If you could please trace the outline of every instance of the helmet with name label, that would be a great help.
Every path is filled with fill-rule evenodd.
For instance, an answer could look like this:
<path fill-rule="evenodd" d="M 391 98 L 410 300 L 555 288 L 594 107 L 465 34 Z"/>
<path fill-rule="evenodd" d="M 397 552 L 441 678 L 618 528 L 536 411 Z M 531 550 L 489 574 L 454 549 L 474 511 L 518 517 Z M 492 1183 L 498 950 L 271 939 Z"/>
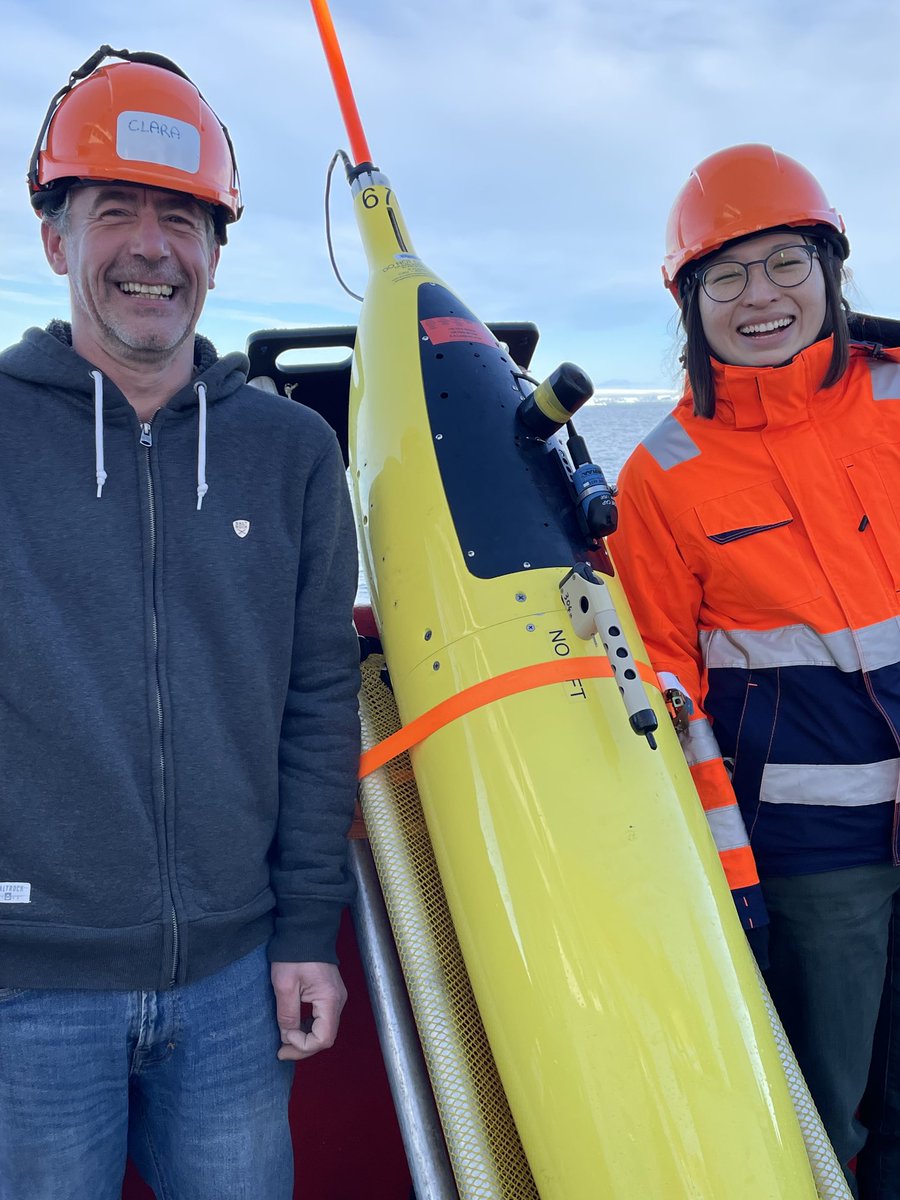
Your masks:
<path fill-rule="evenodd" d="M 830 205 L 818 180 L 802 164 L 764 144 L 743 144 L 721 150 L 700 162 L 676 197 L 668 219 L 666 234 L 666 253 L 662 269 L 664 285 L 679 299 L 678 276 L 687 265 L 722 247 L 726 243 L 771 229 L 817 226 L 824 229 L 842 260 L 850 253 L 842 216 Z"/>
<path fill-rule="evenodd" d="M 238 219 L 242 211 L 239 179 L 230 136 L 194 84 L 172 61 L 151 53 L 134 53 L 103 46 L 71 75 L 68 82 L 51 101 L 33 153 L 27 180 L 35 210 L 61 203 L 68 187 L 77 181 L 113 181 L 147 185 L 188 194 L 211 207 L 219 240 L 224 243 L 227 224 Z M 125 60 L 101 66 L 107 57 Z"/>

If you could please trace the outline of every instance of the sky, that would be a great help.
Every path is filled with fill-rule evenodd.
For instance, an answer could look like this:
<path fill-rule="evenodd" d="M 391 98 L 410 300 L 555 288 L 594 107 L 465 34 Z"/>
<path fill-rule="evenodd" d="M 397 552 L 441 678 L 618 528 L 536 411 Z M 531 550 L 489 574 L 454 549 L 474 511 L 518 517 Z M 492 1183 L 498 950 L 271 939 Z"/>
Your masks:
<path fill-rule="evenodd" d="M 851 304 L 861 311 L 898 316 L 900 158 L 894 135 L 900 104 L 900 7 L 863 0 L 756 0 L 744 5 L 685 0 L 331 0 L 331 9 L 373 157 L 391 181 L 418 254 L 483 321 L 534 321 L 542 332 L 532 370 L 544 376 L 566 359 L 581 365 L 597 386 L 673 387 L 678 381 L 676 309 L 660 280 L 665 222 L 673 199 L 697 161 L 726 145 L 765 141 L 809 166 L 845 219 L 852 245 Z M 0 84 L 0 345 L 15 342 L 25 328 L 68 314 L 68 286 L 47 267 L 23 180 L 47 101 L 100 43 L 166 54 L 188 72 L 231 131 L 241 172 L 245 212 L 229 239 L 200 326 L 221 352 L 243 348 L 254 329 L 355 323 L 360 306 L 335 282 L 324 234 L 324 177 L 332 153 L 348 144 L 307 0 L 103 2 L 99 0 L 0 0 L 5 49 Z M 365 288 L 366 269 L 343 176 L 336 172 L 331 201 L 334 248 L 341 272 L 354 291 Z"/>

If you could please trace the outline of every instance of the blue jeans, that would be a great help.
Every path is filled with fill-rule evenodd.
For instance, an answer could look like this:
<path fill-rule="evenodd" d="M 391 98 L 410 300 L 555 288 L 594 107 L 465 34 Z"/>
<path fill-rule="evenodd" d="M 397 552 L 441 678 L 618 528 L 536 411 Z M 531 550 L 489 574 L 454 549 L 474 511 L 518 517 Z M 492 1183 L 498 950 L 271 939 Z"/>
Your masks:
<path fill-rule="evenodd" d="M 771 921 L 768 986 L 824 1124 L 853 1190 L 863 1200 L 900 1200 L 900 869 L 887 864 L 802 876 L 762 879 L 762 886 Z M 858 1154 L 856 1181 L 845 1167 Z"/>
<path fill-rule="evenodd" d="M 289 1200 L 293 1193 L 293 1162 L 287 1107 L 294 1065 L 276 1060 L 280 1039 L 264 946 L 200 982 L 161 992 L 134 992 L 0 988 L 0 1200 L 119 1200 L 127 1152 L 161 1200 Z"/>

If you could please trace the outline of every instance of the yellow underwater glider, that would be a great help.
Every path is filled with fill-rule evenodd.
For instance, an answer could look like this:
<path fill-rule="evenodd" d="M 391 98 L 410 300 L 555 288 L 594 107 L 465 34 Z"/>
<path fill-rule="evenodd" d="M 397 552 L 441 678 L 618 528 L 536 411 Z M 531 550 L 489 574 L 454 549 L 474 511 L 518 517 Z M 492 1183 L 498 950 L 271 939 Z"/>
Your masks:
<path fill-rule="evenodd" d="M 407 838 L 427 840 L 483 1027 L 531 1175 L 525 1183 L 498 1182 L 484 1166 L 473 1183 L 453 1159 L 471 1124 L 465 1083 L 450 1081 L 464 1099 L 438 1103 L 460 1195 L 571 1200 L 794 1200 L 850 1195 L 763 992 L 662 696 L 600 535 L 613 525 L 611 497 L 572 430 L 571 414 L 590 393 L 589 380 L 569 367 L 537 388 L 507 348 L 418 256 L 388 179 L 371 161 L 327 7 L 312 0 L 350 138 L 354 161 L 344 158 L 369 272 L 353 351 L 349 427 L 349 467 L 360 545 L 392 695 L 405 732 L 368 762 L 366 823 L 398 841 L 375 855 L 417 1015 L 445 985 L 404 946 L 405 911 L 419 902 Z M 427 832 L 391 822 L 397 764 L 377 765 L 406 745 Z M 429 1038 L 465 1041 L 468 1030 L 448 1009 L 422 1036 L 430 1065 Z M 438 1097 L 448 1082 L 432 1079 Z"/>

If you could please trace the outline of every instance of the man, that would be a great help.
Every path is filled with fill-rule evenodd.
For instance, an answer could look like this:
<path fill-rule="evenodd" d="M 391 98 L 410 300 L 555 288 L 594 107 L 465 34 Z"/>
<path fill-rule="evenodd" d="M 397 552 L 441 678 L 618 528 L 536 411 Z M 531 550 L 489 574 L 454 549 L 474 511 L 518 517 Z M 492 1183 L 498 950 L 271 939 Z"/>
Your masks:
<path fill-rule="evenodd" d="M 352 892 L 344 858 L 358 763 L 358 650 L 350 616 L 357 574 L 355 541 L 339 450 L 329 427 L 305 407 L 246 386 L 247 358 L 235 353 L 222 359 L 195 331 L 229 225 L 241 215 L 239 184 L 228 134 L 190 81 L 167 59 L 100 49 L 54 98 L 35 151 L 29 182 L 50 266 L 70 283 L 71 325 L 53 322 L 0 355 L 0 502 L 3 512 L 0 583 L 0 1197 L 18 1200 L 111 1200 L 119 1196 L 127 1150 L 157 1194 L 201 1200 L 292 1196 L 293 1174 L 286 1108 L 294 1062 L 332 1044 L 345 997 L 333 950 L 340 913 Z"/>

